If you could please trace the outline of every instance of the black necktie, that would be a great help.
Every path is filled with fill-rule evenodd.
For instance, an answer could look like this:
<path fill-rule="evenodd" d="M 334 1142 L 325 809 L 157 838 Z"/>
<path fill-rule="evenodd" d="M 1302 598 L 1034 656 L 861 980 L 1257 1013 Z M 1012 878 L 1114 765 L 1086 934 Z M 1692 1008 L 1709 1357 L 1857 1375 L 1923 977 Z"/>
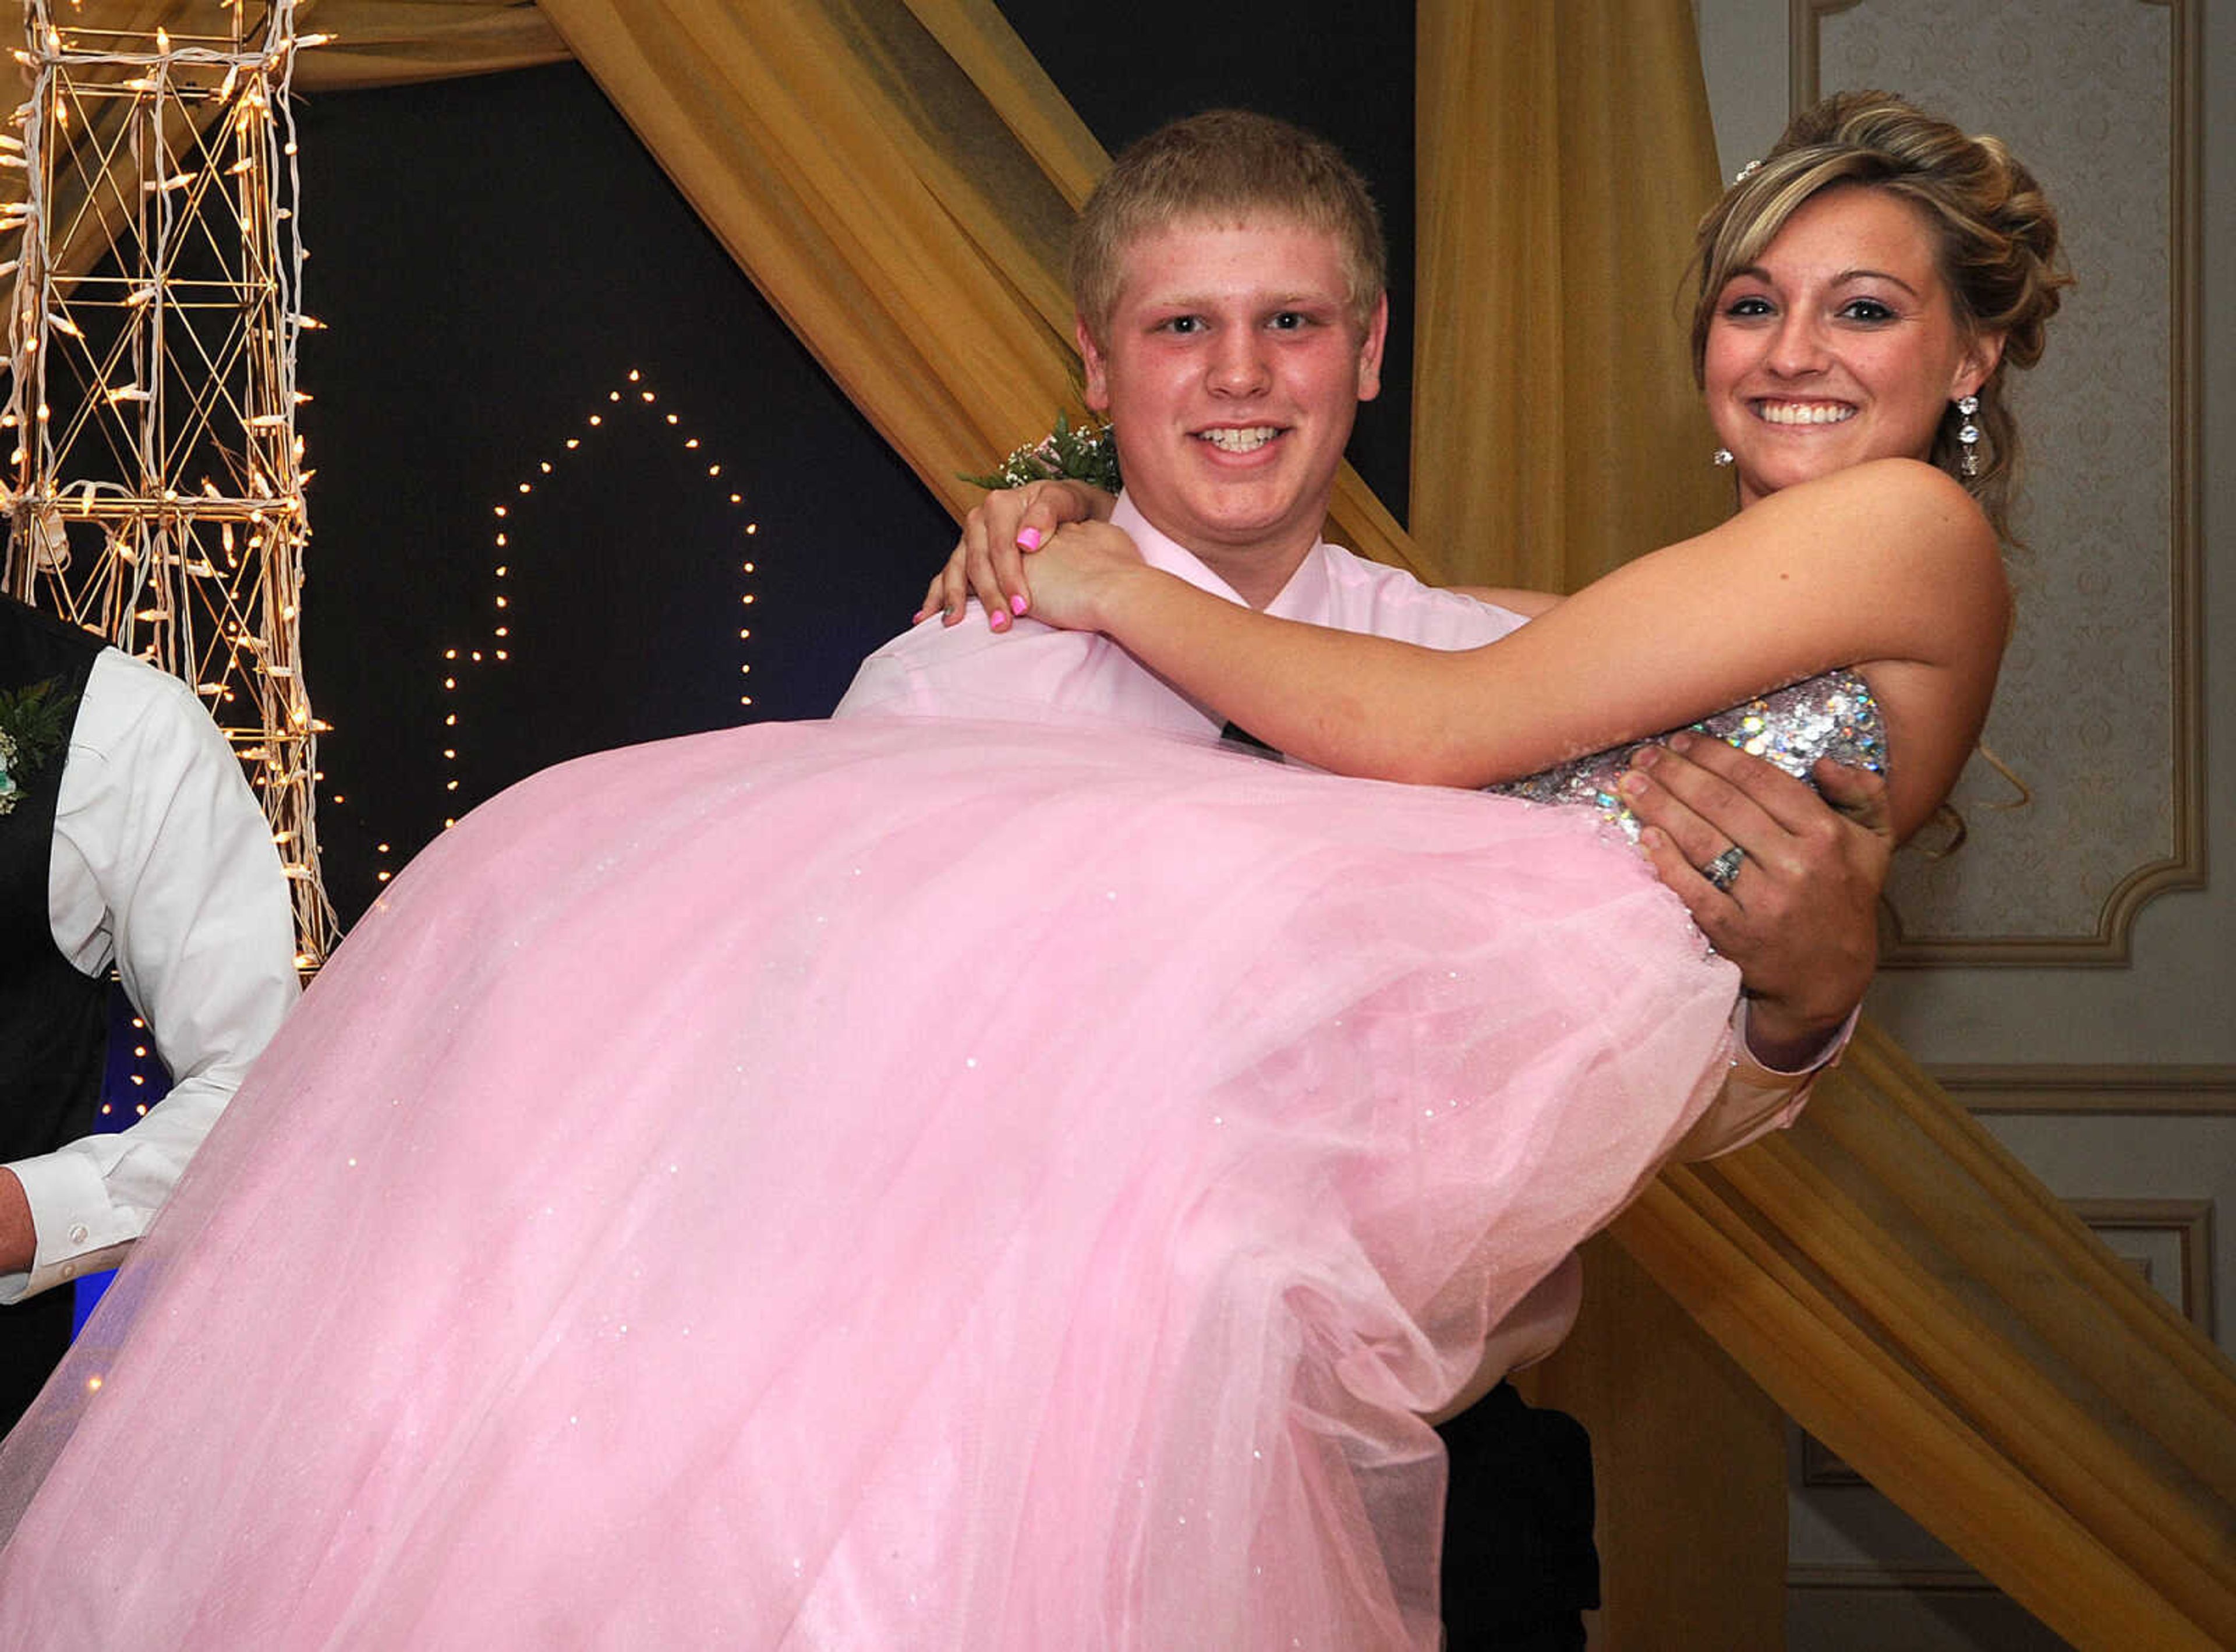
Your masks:
<path fill-rule="evenodd" d="M 1267 758 L 1279 761 L 1283 755 L 1280 752 L 1230 720 L 1221 728 L 1221 739 L 1251 748 Z"/>

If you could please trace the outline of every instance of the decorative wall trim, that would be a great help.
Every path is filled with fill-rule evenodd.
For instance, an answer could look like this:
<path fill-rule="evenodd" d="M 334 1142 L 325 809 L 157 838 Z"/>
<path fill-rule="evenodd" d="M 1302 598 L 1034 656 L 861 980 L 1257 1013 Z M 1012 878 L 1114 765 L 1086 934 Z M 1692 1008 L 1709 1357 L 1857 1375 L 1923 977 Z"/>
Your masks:
<path fill-rule="evenodd" d="M 1789 68 L 1790 113 L 1798 114 L 1819 98 L 1820 38 L 1819 18 L 1852 9 L 1863 0 L 1791 0 L 1789 34 Z"/>
<path fill-rule="evenodd" d="M 1940 1065 L 1932 1070 L 1934 1079 L 1973 1114 L 2167 1115 L 2236 1116 L 2236 1065 L 2194 1064 L 2055 1064 L 1983 1063 Z"/>
<path fill-rule="evenodd" d="M 2214 1201 L 2197 1199 L 2073 1199 L 2065 1201 L 2079 1218 L 2124 1258 L 2136 1247 L 2122 1248 L 2116 1240 L 2122 1234 L 2154 1236 L 2177 1273 L 2171 1293 L 2160 1291 L 2209 1340 L 2215 1335 Z M 2150 1281 L 2155 1290 L 2160 1283 L 2154 1278 Z"/>
<path fill-rule="evenodd" d="M 2141 1263 L 2147 1276 L 2154 1262 L 2165 1261 L 2175 1274 L 2170 1293 L 2154 1276 L 2149 1282 L 2209 1339 L 2213 1334 L 2215 1292 L 2213 1201 L 2202 1200 L 2082 1198 L 2061 1201 L 2123 1258 Z M 1884 1564 L 1870 1561 L 1788 1563 L 1789 1589 L 1872 1594 L 2006 1596 L 1978 1571 L 1954 1560 L 1938 1563 Z M 1859 1493 L 1880 1504 L 1886 1501 L 1866 1478 L 1812 1436 L 1795 1425 L 1790 1436 L 1798 1445 L 1799 1480 L 1804 1492 L 1828 1492 L 1835 1497 Z M 2147 1236 L 2157 1243 L 2120 1245 L 2122 1234 Z"/>
<path fill-rule="evenodd" d="M 2202 66 L 2200 5 L 2194 0 L 2132 0 L 2171 12 L 2168 258 L 2169 543 L 2169 853 L 2130 869 L 2107 894 L 2092 933 L 2065 935 L 1995 935 L 1944 938 L 1905 935 L 1892 912 L 1881 963 L 1889 967 L 2125 966 L 2131 962 L 2133 921 L 2144 906 L 2161 894 L 2206 886 L 2207 851 L 2204 767 L 2202 542 L 2199 478 L 2202 421 L 2200 343 Z M 1797 113 L 1819 97 L 1820 19 L 1856 8 L 1864 0 L 1790 0 L 1790 95 Z"/>
<path fill-rule="evenodd" d="M 2002 1592 L 1978 1573 L 1969 1569 L 1921 1566 L 1894 1567 L 1867 1563 L 1814 1563 L 1790 1564 L 1787 1570 L 1787 1586 L 1793 1589 L 2002 1596 Z"/>
<path fill-rule="evenodd" d="M 1799 1475 L 1800 1484 L 1807 1490 L 1868 1488 L 1871 1484 L 1863 1475 L 1812 1435 L 1797 1427 L 1799 1440 Z"/>

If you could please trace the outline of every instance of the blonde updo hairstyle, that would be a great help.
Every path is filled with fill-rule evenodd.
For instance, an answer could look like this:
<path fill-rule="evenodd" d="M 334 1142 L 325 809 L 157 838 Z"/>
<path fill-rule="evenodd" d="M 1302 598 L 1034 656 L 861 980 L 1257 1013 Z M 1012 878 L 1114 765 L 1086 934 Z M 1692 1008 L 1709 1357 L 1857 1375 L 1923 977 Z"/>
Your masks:
<path fill-rule="evenodd" d="M 1830 96 L 1793 118 L 1770 154 L 1732 186 L 1699 224 L 1693 262 L 1700 278 L 1691 334 L 1696 382 L 1703 380 L 1707 340 L 1722 290 L 1735 273 L 1754 263 L 1799 207 L 1825 188 L 1851 184 L 1878 188 L 1911 204 L 1935 234 L 1937 266 L 1966 335 L 2003 334 L 2001 360 L 1979 388 L 1977 474 L 1963 476 L 1962 418 L 1952 404 L 1943 414 L 1930 457 L 1973 494 L 2001 539 L 2014 543 L 2007 517 L 2021 444 L 2003 392 L 2006 370 L 2029 368 L 2042 357 L 2045 326 L 2072 279 L 2062 264 L 2055 214 L 2032 174 L 1993 135 L 1970 135 L 1884 91 L 1851 91 Z"/>

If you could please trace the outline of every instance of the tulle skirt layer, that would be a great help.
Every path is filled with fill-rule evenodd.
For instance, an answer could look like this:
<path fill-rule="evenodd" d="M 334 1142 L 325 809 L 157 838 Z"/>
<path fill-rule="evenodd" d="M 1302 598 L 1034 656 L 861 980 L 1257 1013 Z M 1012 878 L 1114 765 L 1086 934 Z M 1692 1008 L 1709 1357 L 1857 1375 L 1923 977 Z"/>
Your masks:
<path fill-rule="evenodd" d="M 478 811 L 423 855 L 340 951 L 275 1043 L 35 1414 L 0 1452 L 0 1512 L 21 1510 L 0 1566 L 0 1647 L 1433 1648 L 1442 1455 L 1420 1421 L 1469 1375 L 1486 1327 L 1626 1201 L 1702 1109 L 1720 1076 L 1735 982 L 1636 859 L 1578 813 L 1464 793 L 1344 781 L 1151 736 L 870 722 L 764 727 L 615 753 L 549 771 Z"/>

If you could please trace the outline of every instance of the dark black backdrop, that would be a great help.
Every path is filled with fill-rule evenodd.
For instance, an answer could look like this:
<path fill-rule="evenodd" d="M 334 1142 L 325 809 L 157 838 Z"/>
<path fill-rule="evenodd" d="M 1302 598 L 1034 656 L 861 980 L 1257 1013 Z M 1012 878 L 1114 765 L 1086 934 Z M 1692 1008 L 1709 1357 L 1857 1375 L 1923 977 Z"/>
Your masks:
<path fill-rule="evenodd" d="M 305 617 L 306 668 L 326 735 L 320 823 L 329 886 L 345 920 L 450 816 L 538 767 L 593 749 L 723 726 L 743 717 L 813 717 L 828 712 L 861 655 L 900 629 L 953 533 L 944 514 L 792 339 L 579 68 L 571 66 L 299 102 L 307 311 L 326 323 L 302 352 L 313 530 Z M 1342 143 L 1374 185 L 1391 227 L 1396 346 L 1383 402 L 1365 410 L 1351 457 L 1403 515 L 1410 353 L 1403 346 L 1411 260 L 1412 40 L 1406 9 L 1250 3 L 1211 9 L 1153 6 L 1012 6 L 1011 19 L 1106 146 L 1114 148 L 1172 115 L 1239 102 L 1304 122 Z M 1021 431 L 1056 410 L 1020 407 Z"/>

